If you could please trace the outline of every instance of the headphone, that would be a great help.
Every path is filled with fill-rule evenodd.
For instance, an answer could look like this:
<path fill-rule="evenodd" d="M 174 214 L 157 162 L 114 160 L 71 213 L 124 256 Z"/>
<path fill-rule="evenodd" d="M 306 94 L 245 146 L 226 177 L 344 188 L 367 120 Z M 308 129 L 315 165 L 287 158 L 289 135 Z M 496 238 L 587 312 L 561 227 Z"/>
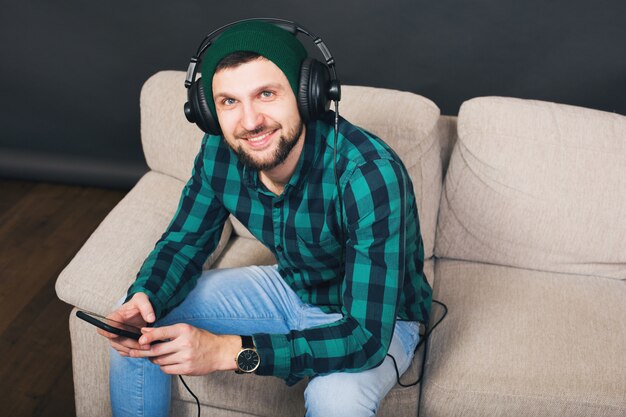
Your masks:
<path fill-rule="evenodd" d="M 204 132 L 215 135 L 221 135 L 221 129 L 218 122 L 211 112 L 207 102 L 214 98 L 206 96 L 200 77 L 196 78 L 201 57 L 223 31 L 232 26 L 246 21 L 260 21 L 273 24 L 295 36 L 300 32 L 310 37 L 321 52 L 325 60 L 325 64 L 313 58 L 306 57 L 301 65 L 296 99 L 300 115 L 304 123 L 316 120 L 323 114 L 329 110 L 331 100 L 337 103 L 341 97 L 341 87 L 336 72 L 334 58 L 320 37 L 318 37 L 296 23 L 285 19 L 269 18 L 252 18 L 241 20 L 227 24 L 209 33 L 201 43 L 195 55 L 191 58 L 186 75 L 185 84 L 188 99 L 184 106 L 184 112 L 188 121 L 195 124 Z"/>

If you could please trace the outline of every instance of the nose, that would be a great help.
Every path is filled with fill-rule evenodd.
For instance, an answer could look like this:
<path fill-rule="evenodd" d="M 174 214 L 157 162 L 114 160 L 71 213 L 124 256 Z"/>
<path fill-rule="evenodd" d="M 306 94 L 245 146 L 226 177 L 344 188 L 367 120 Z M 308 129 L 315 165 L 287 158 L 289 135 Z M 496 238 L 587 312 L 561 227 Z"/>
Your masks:
<path fill-rule="evenodd" d="M 251 131 L 255 129 L 263 124 L 263 115 L 255 105 L 254 102 L 248 102 L 243 104 L 242 125 L 246 130 Z"/>

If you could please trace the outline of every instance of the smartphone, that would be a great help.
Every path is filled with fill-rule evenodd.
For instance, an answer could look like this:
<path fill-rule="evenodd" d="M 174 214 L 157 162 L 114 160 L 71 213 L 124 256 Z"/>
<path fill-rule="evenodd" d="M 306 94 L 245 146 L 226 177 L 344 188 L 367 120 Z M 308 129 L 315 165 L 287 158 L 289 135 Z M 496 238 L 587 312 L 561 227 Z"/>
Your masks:
<path fill-rule="evenodd" d="M 94 313 L 80 310 L 76 312 L 76 316 L 81 319 L 101 329 L 113 334 L 132 339 L 137 340 L 141 337 L 141 331 L 139 328 L 126 324 L 112 320 Z"/>

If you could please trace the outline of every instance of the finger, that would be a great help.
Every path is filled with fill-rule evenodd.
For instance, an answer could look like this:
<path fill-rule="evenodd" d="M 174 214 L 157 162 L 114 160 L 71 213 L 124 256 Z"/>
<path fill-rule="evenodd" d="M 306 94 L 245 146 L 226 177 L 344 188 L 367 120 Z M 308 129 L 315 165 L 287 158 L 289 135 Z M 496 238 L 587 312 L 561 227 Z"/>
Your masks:
<path fill-rule="evenodd" d="M 156 319 L 152 305 L 148 297 L 145 293 L 137 293 L 132 297 L 131 301 L 136 307 L 139 311 L 143 319 L 148 323 L 153 323 Z"/>
<path fill-rule="evenodd" d="M 171 340 L 176 338 L 189 329 L 191 326 L 180 324 L 176 325 L 159 327 L 149 328 L 141 328 L 142 334 L 139 340 L 139 343 L 145 345 L 153 343 L 159 341 Z"/>
<path fill-rule="evenodd" d="M 166 342 L 157 344 L 149 345 L 147 349 L 130 349 L 129 353 L 130 356 L 139 358 L 142 357 L 148 358 L 155 357 L 162 357 L 170 355 L 177 353 L 179 349 L 175 342 Z"/>
<path fill-rule="evenodd" d="M 121 345 L 117 345 L 117 348 L 113 346 L 112 347 L 120 356 L 125 357 L 130 357 L 130 355 L 126 349 L 122 346 Z"/>
<path fill-rule="evenodd" d="M 111 340 L 110 343 L 111 347 L 119 353 L 125 356 L 129 356 L 129 353 L 130 349 L 118 343 L 113 340 Z"/>
<path fill-rule="evenodd" d="M 124 344 L 114 340 L 111 340 L 110 343 L 111 347 L 116 350 L 119 354 L 123 356 L 130 357 L 132 351 L 141 352 L 146 351 L 144 350 L 149 350 L 150 346 L 139 346 L 135 348 L 131 348 Z M 139 356 L 134 356 L 137 357 Z"/>
<path fill-rule="evenodd" d="M 156 318 L 151 305 L 149 304 L 146 305 L 142 304 L 139 308 L 142 318 L 144 319 L 146 323 L 152 323 L 154 322 Z"/>
<path fill-rule="evenodd" d="M 134 317 L 138 314 L 138 310 L 131 305 L 127 303 L 122 305 L 119 309 L 114 311 L 107 316 L 107 318 L 115 321 L 124 322 Z"/>
<path fill-rule="evenodd" d="M 114 339 L 118 337 L 117 335 L 110 333 L 98 328 L 97 330 L 96 330 L 98 334 L 109 339 Z"/>
<path fill-rule="evenodd" d="M 150 345 L 144 345 L 140 344 L 137 340 L 129 338 L 119 336 L 111 340 L 119 345 L 123 346 L 128 350 L 132 349 L 139 350 L 146 350 L 150 349 Z"/>
<path fill-rule="evenodd" d="M 171 353 L 173 354 L 169 354 L 153 357 L 147 358 L 154 364 L 160 366 L 167 366 L 177 364 L 181 362 L 177 358 L 177 357 L 176 353 Z"/>

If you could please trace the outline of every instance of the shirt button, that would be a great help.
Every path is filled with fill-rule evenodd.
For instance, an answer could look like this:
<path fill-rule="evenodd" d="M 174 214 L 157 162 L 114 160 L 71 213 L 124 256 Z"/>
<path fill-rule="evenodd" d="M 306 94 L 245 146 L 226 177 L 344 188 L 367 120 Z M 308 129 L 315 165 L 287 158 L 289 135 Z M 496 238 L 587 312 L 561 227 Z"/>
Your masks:
<path fill-rule="evenodd" d="M 276 246 L 276 250 L 279 252 L 282 252 L 283 248 L 280 244 Z"/>

